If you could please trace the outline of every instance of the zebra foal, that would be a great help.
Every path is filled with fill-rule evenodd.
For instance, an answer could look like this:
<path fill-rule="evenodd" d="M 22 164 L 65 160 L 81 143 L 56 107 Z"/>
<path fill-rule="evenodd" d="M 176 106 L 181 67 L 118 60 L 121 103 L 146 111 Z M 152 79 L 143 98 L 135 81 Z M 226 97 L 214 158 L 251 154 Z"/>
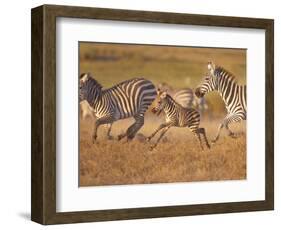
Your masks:
<path fill-rule="evenodd" d="M 247 110 L 246 99 L 246 85 L 239 85 L 233 75 L 222 67 L 218 66 L 211 62 L 209 62 L 208 65 L 209 74 L 205 77 L 202 83 L 197 88 L 195 92 L 196 96 L 200 98 L 209 92 L 214 91 L 218 92 L 222 98 L 225 104 L 227 110 L 227 114 L 219 126 L 217 133 L 215 137 L 211 142 L 216 142 L 219 138 L 222 128 L 225 128 L 227 131 L 229 136 L 236 137 L 237 135 L 232 132 L 229 128 L 229 124 L 235 122 L 239 122 L 246 119 Z"/>
<path fill-rule="evenodd" d="M 157 101 L 157 105 L 151 110 L 158 115 L 163 111 L 164 111 L 166 118 L 166 122 L 162 124 L 148 137 L 147 136 L 147 141 L 150 141 L 159 131 L 163 129 L 163 130 L 155 144 L 151 146 L 151 150 L 156 147 L 158 143 L 168 130 L 172 127 L 188 127 L 197 137 L 199 141 L 201 149 L 204 149 L 202 144 L 201 137 L 202 134 L 207 147 L 210 148 L 206 135 L 205 128 L 199 128 L 200 120 L 200 116 L 199 112 L 192 108 L 184 108 L 179 104 L 168 94 L 164 91 L 158 90 L 157 93 L 158 94 Z"/>
<path fill-rule="evenodd" d="M 184 88 L 176 90 L 174 89 L 166 83 L 160 83 L 158 86 L 159 89 L 163 91 L 165 91 L 179 104 L 183 107 L 187 108 L 191 108 L 192 107 L 198 110 L 200 114 L 200 116 L 208 110 L 208 104 L 204 97 L 200 98 L 199 98 L 194 95 L 194 91 L 190 88 Z"/>
<path fill-rule="evenodd" d="M 79 98 L 80 102 L 86 100 L 91 107 L 96 117 L 92 138 L 93 144 L 97 138 L 97 131 L 99 126 L 105 124 L 109 124 L 109 128 L 107 133 L 108 139 L 112 139 L 110 134 L 112 125 L 115 121 L 131 117 L 135 118 L 135 122 L 130 126 L 125 133 L 118 135 L 118 141 L 125 137 L 129 140 L 133 139 L 138 131 L 144 125 L 144 114 L 156 97 L 156 90 L 153 84 L 149 81 L 143 78 L 136 78 L 122 82 L 108 89 L 102 89 L 102 86 L 92 77 L 90 73 L 84 73 L 80 75 L 80 81 Z"/>

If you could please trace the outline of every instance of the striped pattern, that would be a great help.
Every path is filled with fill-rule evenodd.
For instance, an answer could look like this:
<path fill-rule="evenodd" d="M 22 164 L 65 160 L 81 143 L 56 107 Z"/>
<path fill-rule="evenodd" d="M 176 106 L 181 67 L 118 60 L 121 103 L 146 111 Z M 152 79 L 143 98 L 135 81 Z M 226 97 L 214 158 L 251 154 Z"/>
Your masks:
<path fill-rule="evenodd" d="M 222 67 L 217 67 L 212 63 L 208 63 L 208 67 L 210 74 L 206 76 L 203 82 L 196 90 L 195 94 L 199 97 L 203 97 L 207 93 L 213 91 L 218 91 L 224 102 L 228 113 L 220 125 L 216 136 L 212 142 L 216 142 L 219 138 L 221 130 L 224 127 L 227 131 L 229 136 L 236 137 L 236 135 L 229 129 L 228 124 L 235 122 L 239 122 L 246 119 L 247 108 L 246 101 L 246 85 L 239 85 L 233 75 Z"/>
<path fill-rule="evenodd" d="M 162 129 L 164 129 L 157 141 L 155 145 L 151 146 L 152 149 L 156 147 L 156 146 L 160 140 L 168 130 L 169 128 L 174 127 L 187 127 L 199 138 L 200 145 L 203 150 L 203 146 L 201 140 L 201 136 L 202 134 L 208 148 L 209 148 L 209 144 L 207 140 L 204 128 L 199 128 L 200 120 L 200 116 L 199 112 L 192 108 L 184 108 L 173 99 L 170 95 L 165 92 L 158 90 L 157 104 L 152 110 L 154 113 L 159 114 L 164 111 L 166 119 L 165 123 L 160 125 L 158 129 L 149 137 L 147 139 L 149 142 L 154 135 Z"/>
<path fill-rule="evenodd" d="M 173 88 L 166 83 L 161 83 L 157 86 L 159 90 L 168 92 L 169 96 L 170 94 L 174 100 L 183 107 L 186 108 L 194 108 L 199 112 L 201 116 L 208 110 L 208 105 L 206 100 L 204 99 L 206 98 L 199 98 L 195 96 L 194 91 L 190 88 L 186 88 L 178 90 L 173 89 Z"/>
<path fill-rule="evenodd" d="M 172 97 L 173 97 L 173 99 L 183 107 L 186 108 L 191 108 L 193 106 L 194 98 L 195 98 L 194 95 L 193 90 L 189 88 L 184 88 L 186 89 L 182 89 L 175 92 Z"/>
<path fill-rule="evenodd" d="M 102 87 L 89 73 L 80 75 L 80 101 L 86 100 L 92 108 L 97 119 L 95 123 L 95 127 L 93 135 L 93 143 L 96 139 L 98 126 L 104 124 L 110 124 L 110 130 L 113 122 L 122 119 L 133 117 L 135 118 L 135 123 L 128 128 L 127 132 L 118 136 L 119 140 L 125 137 L 132 140 L 137 132 L 144 124 L 144 115 L 146 111 L 156 97 L 156 90 L 153 84 L 149 81 L 143 78 L 136 78 L 122 82 L 108 89 L 102 89 Z M 111 138 L 109 130 L 108 137 Z"/>

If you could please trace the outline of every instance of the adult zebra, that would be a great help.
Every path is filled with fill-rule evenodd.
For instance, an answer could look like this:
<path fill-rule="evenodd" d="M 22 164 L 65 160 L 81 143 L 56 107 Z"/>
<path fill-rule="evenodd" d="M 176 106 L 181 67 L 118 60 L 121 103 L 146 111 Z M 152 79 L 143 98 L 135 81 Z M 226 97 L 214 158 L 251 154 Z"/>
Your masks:
<path fill-rule="evenodd" d="M 244 120 L 246 120 L 247 107 L 246 104 L 246 85 L 239 85 L 236 80 L 234 76 L 229 72 L 223 68 L 219 66 L 217 66 L 211 62 L 209 62 L 208 65 L 209 74 L 205 78 L 202 84 L 196 89 L 195 93 L 197 97 L 203 97 L 207 93 L 213 91 L 218 91 L 224 102 L 227 110 L 227 115 L 224 119 L 219 126 L 217 133 L 215 137 L 212 142 L 216 142 L 219 138 L 222 128 L 225 128 L 227 131 L 229 136 L 236 137 L 236 135 L 228 127 L 230 123 L 237 122 Z"/>
<path fill-rule="evenodd" d="M 113 122 L 124 118 L 134 117 L 135 121 L 127 130 L 126 133 L 120 134 L 118 137 L 118 141 L 125 137 L 129 140 L 133 139 L 137 132 L 144 125 L 144 115 L 146 111 L 156 97 L 156 90 L 154 86 L 150 81 L 143 78 L 136 78 L 122 82 L 108 89 L 102 89 L 102 86 L 88 73 L 84 73 L 80 75 L 80 86 L 79 97 L 80 101 L 86 100 L 93 109 L 96 119 L 93 132 L 92 141 L 95 142 L 97 135 L 98 126 L 105 124 L 110 124 L 107 134 L 108 138 L 111 139 L 110 133 Z"/>
<path fill-rule="evenodd" d="M 204 128 L 199 128 L 200 120 L 200 116 L 199 112 L 192 108 L 184 108 L 179 104 L 165 91 L 157 90 L 158 98 L 157 96 L 156 106 L 151 111 L 159 115 L 163 110 L 166 116 L 166 122 L 162 124 L 148 137 L 147 136 L 147 141 L 150 141 L 159 131 L 163 129 L 163 130 L 155 144 L 151 146 L 151 150 L 156 147 L 158 143 L 167 131 L 172 127 L 188 127 L 197 137 L 200 143 L 201 148 L 203 149 L 203 147 L 200 134 L 201 136 L 202 134 L 207 147 L 210 148 L 206 135 Z"/>
<path fill-rule="evenodd" d="M 194 104 L 194 94 L 192 89 L 190 88 L 186 88 L 178 90 L 173 94 L 172 95 L 173 99 L 178 103 L 185 108 L 191 108 Z"/>

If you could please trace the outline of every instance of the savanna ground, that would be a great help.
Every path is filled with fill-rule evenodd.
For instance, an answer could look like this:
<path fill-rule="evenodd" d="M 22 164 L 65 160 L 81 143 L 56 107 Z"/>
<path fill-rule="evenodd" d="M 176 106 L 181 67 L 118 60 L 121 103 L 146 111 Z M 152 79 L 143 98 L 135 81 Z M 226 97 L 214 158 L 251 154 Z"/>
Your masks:
<path fill-rule="evenodd" d="M 138 184 L 222 180 L 237 180 L 246 178 L 246 122 L 231 125 L 231 130 L 245 133 L 235 139 L 228 137 L 223 131 L 218 142 L 209 149 L 201 150 L 197 138 L 186 128 L 171 128 L 163 139 L 153 151 L 148 150 L 150 145 L 144 141 L 144 136 L 150 135 L 164 120 L 163 115 L 157 117 L 148 111 L 145 117 L 145 123 L 135 140 L 128 143 L 124 141 L 106 140 L 106 133 L 107 127 L 101 126 L 98 132 L 98 143 L 92 144 L 91 139 L 93 124 L 93 117 L 85 120 L 80 119 L 80 145 L 79 186 L 115 185 L 120 184 Z M 163 81 L 176 89 L 187 87 L 194 88 L 201 82 L 202 78 L 207 71 L 206 64 L 210 60 L 226 68 L 236 76 L 239 83 L 246 84 L 246 50 L 236 49 L 186 48 L 181 47 L 147 46 L 126 45 L 93 43 L 80 43 L 80 73 L 91 72 L 98 81 L 106 88 L 127 79 L 142 76 L 152 81 L 156 86 Z M 204 115 L 201 124 L 206 130 L 209 141 L 214 137 L 219 124 L 226 114 L 223 102 L 217 93 L 211 93 L 206 97 L 209 109 Z M 134 119 L 119 120 L 113 124 L 112 133 L 115 137 L 126 130 Z M 157 134 L 151 142 L 152 144 L 158 138 Z"/>
<path fill-rule="evenodd" d="M 106 185 L 123 184 L 138 184 L 201 181 L 228 180 L 237 180 L 246 178 L 246 139 L 244 134 L 235 139 L 229 137 L 223 132 L 218 142 L 209 149 L 201 150 L 197 138 L 190 132 L 188 128 L 171 128 L 153 151 L 149 150 L 150 143 L 145 142 L 142 135 L 138 135 L 133 141 L 126 143 L 126 141 L 106 140 L 106 126 L 100 127 L 97 145 L 91 143 L 91 133 L 92 121 L 89 119 L 80 123 L 80 186 Z M 164 119 L 159 117 L 153 118 L 152 115 L 145 119 L 145 124 L 139 132 L 145 136 L 150 135 Z M 133 121 L 131 119 L 116 122 L 112 128 L 112 134 L 116 137 L 120 132 L 124 132 Z M 209 140 L 214 137 L 219 121 L 217 120 L 211 122 L 207 121 L 203 122 L 201 126 L 206 128 L 207 132 L 207 136 Z M 245 124 L 234 124 L 231 129 L 241 132 L 245 132 Z M 157 139 L 158 135 L 151 140 L 151 145 Z"/>

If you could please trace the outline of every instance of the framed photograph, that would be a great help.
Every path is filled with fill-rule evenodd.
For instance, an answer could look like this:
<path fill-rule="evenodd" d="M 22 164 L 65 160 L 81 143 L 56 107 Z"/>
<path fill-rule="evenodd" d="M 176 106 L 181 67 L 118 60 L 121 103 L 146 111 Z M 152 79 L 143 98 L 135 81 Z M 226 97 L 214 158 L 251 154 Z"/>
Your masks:
<path fill-rule="evenodd" d="M 31 220 L 43 224 L 54 224 L 195 215 L 266 210 L 274 209 L 274 20 L 265 19 L 183 14 L 50 5 L 44 5 L 32 9 L 32 187 Z"/>

